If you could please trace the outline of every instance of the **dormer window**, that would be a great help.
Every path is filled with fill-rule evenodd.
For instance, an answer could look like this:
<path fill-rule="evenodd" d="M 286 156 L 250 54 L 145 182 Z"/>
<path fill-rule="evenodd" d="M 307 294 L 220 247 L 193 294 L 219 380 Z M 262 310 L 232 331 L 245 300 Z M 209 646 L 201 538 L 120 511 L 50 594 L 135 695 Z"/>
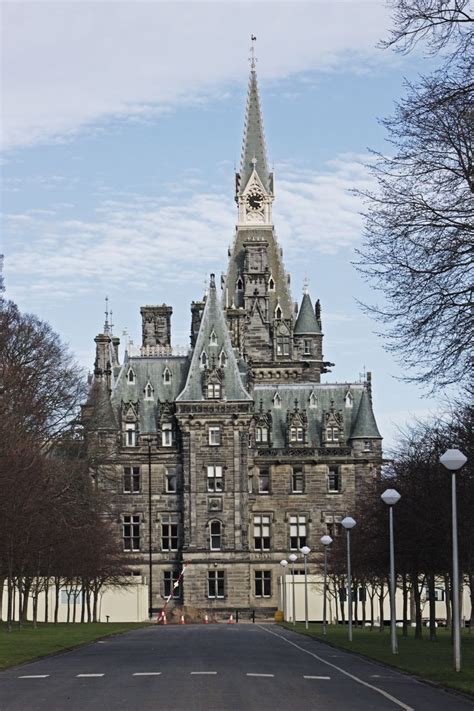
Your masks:
<path fill-rule="evenodd" d="M 354 400 L 352 393 L 349 391 L 348 391 L 345 396 L 345 407 L 347 408 L 351 408 L 353 404 L 353 398 Z"/>
<path fill-rule="evenodd" d="M 340 435 L 340 431 L 338 427 L 327 427 L 326 430 L 326 441 L 329 442 L 335 442 L 335 443 L 339 442 Z"/>
<path fill-rule="evenodd" d="M 130 384 L 134 384 L 135 382 L 135 374 L 132 368 L 130 367 L 127 372 L 127 382 Z"/>
<path fill-rule="evenodd" d="M 236 284 L 236 287 L 238 291 L 242 291 L 243 289 L 243 281 L 241 277 L 239 277 Z"/>
<path fill-rule="evenodd" d="M 217 345 L 217 337 L 213 328 L 209 337 L 209 341 L 211 346 L 213 346 Z"/>
<path fill-rule="evenodd" d="M 202 351 L 200 358 L 201 367 L 204 368 L 208 367 L 207 366 L 208 359 L 205 351 Z"/>
<path fill-rule="evenodd" d="M 125 446 L 130 447 L 135 447 L 137 443 L 136 430 L 136 423 L 125 423 Z"/>
<path fill-rule="evenodd" d="M 148 382 L 145 388 L 145 400 L 153 400 L 153 393 L 154 393 L 152 385 Z"/>
<path fill-rule="evenodd" d="M 317 407 L 317 397 L 315 393 L 313 392 L 312 391 L 309 397 L 309 407 L 314 409 L 315 408 Z"/>
<path fill-rule="evenodd" d="M 282 310 L 279 304 L 278 304 L 275 310 L 275 319 L 280 320 L 281 320 L 282 316 Z"/>
<path fill-rule="evenodd" d="M 219 362 L 221 367 L 226 367 L 228 359 L 226 354 L 224 350 L 222 350 L 219 357 Z"/>
<path fill-rule="evenodd" d="M 221 395 L 221 387 L 220 383 L 208 383 L 207 388 L 207 398 L 210 399 L 220 399 Z"/>
<path fill-rule="evenodd" d="M 268 283 L 268 290 L 271 291 L 275 291 L 275 282 L 272 276 L 270 276 Z"/>
<path fill-rule="evenodd" d="M 275 393 L 273 400 L 273 404 L 275 408 L 281 408 L 281 395 L 280 397 L 279 393 Z"/>
<path fill-rule="evenodd" d="M 303 443 L 304 441 L 304 431 L 303 427 L 300 426 L 290 427 L 290 442 L 295 443 Z"/>
<path fill-rule="evenodd" d="M 167 366 L 166 366 L 163 372 L 163 381 L 166 385 L 167 384 L 171 383 L 172 376 L 171 372 Z"/>
<path fill-rule="evenodd" d="M 263 444 L 269 443 L 268 442 L 269 436 L 269 432 L 267 427 L 263 426 L 257 426 L 255 432 L 255 439 L 256 443 Z"/>
<path fill-rule="evenodd" d="M 162 447 L 171 447 L 173 443 L 173 438 L 172 423 L 162 423 Z"/>

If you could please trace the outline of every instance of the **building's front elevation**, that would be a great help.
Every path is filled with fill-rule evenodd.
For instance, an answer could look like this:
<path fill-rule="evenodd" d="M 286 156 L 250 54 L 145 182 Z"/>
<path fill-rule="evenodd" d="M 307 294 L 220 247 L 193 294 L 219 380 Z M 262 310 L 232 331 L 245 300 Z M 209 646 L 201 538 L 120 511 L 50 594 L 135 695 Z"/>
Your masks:
<path fill-rule="evenodd" d="M 373 414 L 370 373 L 363 383 L 320 383 L 320 378 L 331 364 L 323 359 L 320 303 L 313 304 L 306 290 L 300 306 L 293 302 L 272 220 L 274 182 L 267 161 L 255 68 L 251 67 L 241 167 L 236 177 L 237 225 L 226 276 L 217 284 L 213 274 L 204 299 L 191 304 L 191 349 L 186 355 L 175 354 L 171 346 L 171 308 L 166 305 L 148 305 L 141 308 L 143 341 L 137 354 L 129 347 L 120 365 L 117 339 L 107 324 L 96 338 L 96 360 L 90 396 L 83 413 L 94 477 L 109 494 L 124 549 L 137 563 L 135 568 L 147 577 L 150 546 L 153 574 L 153 608 L 161 607 L 186 561 L 186 573 L 175 593 L 183 604 L 206 610 L 221 609 L 276 608 L 279 561 L 305 545 L 317 550 L 322 534 L 337 535 L 341 519 L 352 512 L 355 500 L 377 475 L 382 460 L 381 439 Z"/>

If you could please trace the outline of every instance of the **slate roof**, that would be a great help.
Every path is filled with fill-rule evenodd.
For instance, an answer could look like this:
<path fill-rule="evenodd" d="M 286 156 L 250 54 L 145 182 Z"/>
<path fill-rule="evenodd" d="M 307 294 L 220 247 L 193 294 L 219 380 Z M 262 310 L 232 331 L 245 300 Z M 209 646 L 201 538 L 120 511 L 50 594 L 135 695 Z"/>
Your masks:
<path fill-rule="evenodd" d="M 359 438 L 365 439 L 376 438 L 381 438 L 381 436 L 377 426 L 369 396 L 366 388 L 364 388 L 360 402 L 355 423 L 352 432 L 351 437 L 352 439 Z"/>
<path fill-rule="evenodd" d="M 308 293 L 304 293 L 294 330 L 295 335 L 310 334 L 318 334 L 322 332 L 316 318 L 311 299 Z"/>
<path fill-rule="evenodd" d="M 92 385 L 89 395 L 88 402 L 93 408 L 91 415 L 87 422 L 88 429 L 116 429 L 118 421 L 116 418 L 112 405 L 106 382 L 97 379 Z"/>
<path fill-rule="evenodd" d="M 333 402 L 335 412 L 342 412 L 344 420 L 344 440 L 349 440 L 358 418 L 359 408 L 362 399 L 367 395 L 365 387 L 362 383 L 322 384 L 306 383 L 308 384 L 280 385 L 255 385 L 254 392 L 255 409 L 258 413 L 262 400 L 264 412 L 271 411 L 272 419 L 272 445 L 277 448 L 286 446 L 286 417 L 288 411 L 292 412 L 295 408 L 295 400 L 297 400 L 299 409 L 306 411 L 308 421 L 307 440 L 307 446 L 316 448 L 321 446 L 322 442 L 323 414 L 330 411 Z M 353 397 L 352 407 L 346 407 L 345 399 L 349 390 Z M 309 407 L 310 396 L 313 392 L 316 396 L 317 402 L 317 407 Z M 281 407 L 274 407 L 274 396 L 277 391 L 281 399 Z M 380 438 L 380 434 L 374 435 L 367 434 L 363 437 L 375 436 Z"/>
<path fill-rule="evenodd" d="M 217 296 L 215 284 L 212 274 L 211 282 L 202 317 L 200 327 L 190 365 L 185 387 L 176 399 L 180 401 L 200 401 L 204 399 L 203 388 L 203 370 L 201 362 L 202 353 L 205 352 L 208 363 L 212 366 L 213 360 L 218 367 L 220 353 L 224 351 L 228 362 L 222 369 L 224 376 L 224 391 L 226 400 L 247 401 L 252 399 L 244 387 L 236 358 L 231 342 L 225 318 L 220 300 Z M 215 338 L 215 344 L 210 343 L 212 333 Z"/>
<path fill-rule="evenodd" d="M 256 161 L 255 169 L 266 191 L 271 194 L 271 180 L 268 169 L 262 117 L 259 97 L 256 73 L 253 68 L 250 75 L 246 111 L 245 128 L 242 151 L 240 175 L 240 194 L 242 194 L 248 182 L 253 171 L 253 165 L 252 161 L 255 157 Z"/>
<path fill-rule="evenodd" d="M 112 393 L 112 405 L 119 422 L 122 401 L 135 403 L 139 402 L 138 414 L 139 418 L 139 429 L 141 433 L 156 431 L 156 422 L 160 415 L 160 402 L 173 402 L 184 387 L 189 366 L 189 357 L 162 356 L 154 357 L 130 357 L 123 365 Z M 149 381 L 153 388 L 153 400 L 145 400 L 145 388 Z M 168 368 L 171 374 L 171 383 L 165 383 L 163 378 L 164 368 Z M 135 374 L 135 383 L 129 383 L 127 377 L 130 366 Z"/>

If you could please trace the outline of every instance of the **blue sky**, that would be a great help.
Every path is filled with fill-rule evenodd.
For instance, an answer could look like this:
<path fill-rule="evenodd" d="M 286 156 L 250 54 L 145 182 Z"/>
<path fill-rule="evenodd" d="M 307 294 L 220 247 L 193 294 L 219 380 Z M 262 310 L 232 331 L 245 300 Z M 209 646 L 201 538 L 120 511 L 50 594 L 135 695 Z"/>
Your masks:
<path fill-rule="evenodd" d="M 109 294 L 118 336 L 126 329 L 136 344 L 140 341 L 140 304 L 165 302 L 173 305 L 172 332 L 175 345 L 189 344 L 190 300 L 202 297 L 206 274 L 224 271 L 237 217 L 233 200 L 234 165 L 239 163 L 248 75 L 249 34 L 257 34 L 258 73 L 269 157 L 276 175 L 275 223 L 295 301 L 300 300 L 305 276 L 313 299 L 321 298 L 325 339 L 324 356 L 337 365 L 325 381 L 357 381 L 364 368 L 373 372 L 376 415 L 387 445 L 412 414 L 423 415 L 438 405 L 418 388 L 395 380 L 403 371 L 391 355 L 384 353 L 376 325 L 363 314 L 355 302 L 378 300 L 351 265 L 362 236 L 361 202 L 349 189 L 371 187 L 368 147 L 388 152 L 378 117 L 388 115 L 403 92 L 403 76 L 412 79 L 430 66 L 419 53 L 404 58 L 375 46 L 390 28 L 390 17 L 383 1 L 275 2 L 66 2 L 3 3 L 2 120 L 2 238 L 7 296 L 51 323 L 86 368 L 93 368 L 93 338 L 103 325 L 104 295 Z"/>

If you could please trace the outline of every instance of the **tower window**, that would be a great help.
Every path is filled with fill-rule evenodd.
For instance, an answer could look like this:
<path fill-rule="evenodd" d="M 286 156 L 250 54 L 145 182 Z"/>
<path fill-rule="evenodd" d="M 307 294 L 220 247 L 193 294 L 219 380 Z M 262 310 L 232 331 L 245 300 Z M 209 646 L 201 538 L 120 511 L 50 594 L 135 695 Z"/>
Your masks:
<path fill-rule="evenodd" d="M 224 571 L 220 570 L 208 570 L 208 598 L 224 598 L 225 594 L 225 582 Z"/>
<path fill-rule="evenodd" d="M 302 469 L 294 469 L 291 476 L 291 493 L 304 493 L 304 475 Z"/>
<path fill-rule="evenodd" d="M 333 493 L 341 491 L 341 480 L 338 468 L 336 467 L 330 467 L 328 474 L 328 491 Z"/>
<path fill-rule="evenodd" d="M 270 550 L 270 516 L 257 515 L 259 516 L 254 516 L 254 546 L 255 550 Z"/>
<path fill-rule="evenodd" d="M 221 521 L 210 521 L 210 550 L 221 550 Z"/>
<path fill-rule="evenodd" d="M 124 551 L 140 551 L 140 515 L 123 515 L 123 541 Z"/>
<path fill-rule="evenodd" d="M 207 466 L 207 491 L 209 492 L 218 493 L 223 491 L 223 477 L 222 466 L 213 466 Z"/>
<path fill-rule="evenodd" d="M 271 597 L 271 571 L 267 571 L 255 570 L 255 597 Z"/>
<path fill-rule="evenodd" d="M 307 531 L 306 516 L 302 515 L 294 515 L 290 517 L 290 550 L 297 550 L 306 545 L 307 535 Z"/>
<path fill-rule="evenodd" d="M 276 352 L 278 356 L 287 356 L 290 354 L 290 350 L 289 337 L 285 336 L 277 336 L 276 343 Z"/>
<path fill-rule="evenodd" d="M 311 355 L 311 341 L 307 339 L 305 339 L 304 342 L 304 355 Z"/>

